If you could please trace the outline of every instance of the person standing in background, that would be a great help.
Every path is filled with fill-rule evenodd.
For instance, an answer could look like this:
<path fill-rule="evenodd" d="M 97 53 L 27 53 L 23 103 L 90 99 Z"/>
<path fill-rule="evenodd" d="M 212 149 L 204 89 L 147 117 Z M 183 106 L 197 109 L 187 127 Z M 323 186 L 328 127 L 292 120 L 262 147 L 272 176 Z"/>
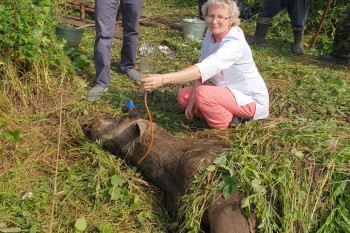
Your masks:
<path fill-rule="evenodd" d="M 256 10 L 253 8 L 252 8 L 237 0 L 232 0 L 235 1 L 239 9 L 240 13 L 240 18 L 243 19 L 248 19 L 252 17 L 256 14 Z M 200 19 L 205 20 L 202 13 L 202 6 L 208 1 L 206 0 L 198 0 L 198 11 L 199 9 L 198 15 Z"/>
<path fill-rule="evenodd" d="M 332 55 L 324 55 L 320 57 L 320 59 L 327 62 L 331 62 L 345 65 L 349 67 L 350 67 L 350 7 L 348 7 L 344 13 L 340 15 L 337 23 L 336 26 L 335 34 L 333 42 L 333 50 L 331 54 Z"/>
<path fill-rule="evenodd" d="M 89 101 L 93 101 L 99 98 L 108 88 L 110 80 L 111 48 L 115 30 L 116 19 L 118 8 L 118 0 L 95 0 L 95 25 L 96 33 L 94 47 L 94 61 L 96 74 L 93 87 L 89 91 L 87 98 Z M 138 81 L 140 78 L 140 73 L 134 69 L 136 61 L 136 57 L 138 41 L 139 23 L 142 7 L 142 0 L 121 0 L 120 4 L 122 17 L 123 40 L 122 44 L 120 68 L 121 72 L 125 74 L 133 80 Z"/>
<path fill-rule="evenodd" d="M 204 16 L 203 18 L 202 10 L 202 6 L 208 1 L 206 0 L 198 0 L 198 8 L 199 12 L 198 15 L 199 13 L 199 18 L 203 20 L 205 20 Z"/>
<path fill-rule="evenodd" d="M 304 49 L 302 44 L 307 17 L 309 8 L 310 0 L 264 0 L 263 6 L 258 15 L 256 22 L 256 26 L 255 35 L 247 38 L 247 42 L 251 45 L 256 44 L 260 44 L 266 42 L 266 37 L 268 29 L 272 22 L 273 17 L 277 15 L 281 11 L 286 8 L 290 19 L 294 37 L 294 42 L 291 51 L 295 54 L 300 55 L 304 55 Z"/>

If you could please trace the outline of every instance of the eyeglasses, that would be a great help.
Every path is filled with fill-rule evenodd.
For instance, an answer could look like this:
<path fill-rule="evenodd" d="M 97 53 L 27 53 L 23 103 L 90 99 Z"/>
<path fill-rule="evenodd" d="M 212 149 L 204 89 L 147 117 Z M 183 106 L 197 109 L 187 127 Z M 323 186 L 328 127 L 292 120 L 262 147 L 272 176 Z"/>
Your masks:
<path fill-rule="evenodd" d="M 216 18 L 217 22 L 222 22 L 228 19 L 229 18 L 231 17 L 216 16 L 212 15 L 207 15 L 205 18 L 207 22 L 213 22 Z"/>

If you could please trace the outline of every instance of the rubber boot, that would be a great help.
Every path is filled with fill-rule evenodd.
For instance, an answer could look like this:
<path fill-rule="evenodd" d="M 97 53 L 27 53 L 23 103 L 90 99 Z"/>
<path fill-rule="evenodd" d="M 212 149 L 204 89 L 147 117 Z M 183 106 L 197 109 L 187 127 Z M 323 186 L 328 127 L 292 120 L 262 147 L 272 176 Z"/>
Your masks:
<path fill-rule="evenodd" d="M 248 36 L 246 39 L 247 43 L 250 45 L 261 44 L 266 42 L 266 37 L 268 29 L 271 24 L 272 20 L 271 18 L 259 17 L 257 19 L 255 35 L 253 36 Z"/>
<path fill-rule="evenodd" d="M 333 55 L 322 55 L 319 59 L 326 62 L 331 63 L 337 63 L 337 58 Z"/>
<path fill-rule="evenodd" d="M 296 54 L 297 55 L 303 55 L 304 53 L 303 45 L 302 42 L 304 34 L 304 29 L 293 29 L 294 39 L 294 41 L 292 49 L 292 53 Z"/>
<path fill-rule="evenodd" d="M 330 63 L 334 63 L 344 65 L 350 67 L 350 60 L 349 58 L 345 58 L 334 56 L 336 55 L 330 54 L 332 55 L 322 55 L 319 59 L 325 62 Z"/>

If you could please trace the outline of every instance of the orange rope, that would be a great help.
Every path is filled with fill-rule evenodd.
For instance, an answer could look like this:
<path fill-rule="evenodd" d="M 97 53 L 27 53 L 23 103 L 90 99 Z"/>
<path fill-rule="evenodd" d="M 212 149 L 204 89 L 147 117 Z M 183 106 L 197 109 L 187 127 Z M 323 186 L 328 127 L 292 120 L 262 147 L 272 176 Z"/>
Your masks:
<path fill-rule="evenodd" d="M 145 90 L 144 97 L 144 102 L 147 112 L 150 123 L 151 131 L 151 139 L 150 143 L 146 152 L 137 162 L 137 164 L 140 164 L 148 155 L 153 145 L 153 135 L 154 137 L 153 131 L 153 127 L 152 118 L 148 107 L 147 100 L 147 93 Z"/>

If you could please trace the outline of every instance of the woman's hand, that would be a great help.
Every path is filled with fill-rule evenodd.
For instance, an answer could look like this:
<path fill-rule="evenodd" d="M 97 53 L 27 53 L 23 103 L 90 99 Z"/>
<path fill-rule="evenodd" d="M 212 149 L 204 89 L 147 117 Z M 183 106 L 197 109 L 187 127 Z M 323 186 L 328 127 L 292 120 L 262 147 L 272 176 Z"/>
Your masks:
<path fill-rule="evenodd" d="M 192 98 L 191 98 L 189 103 L 185 111 L 186 118 L 189 120 L 191 120 L 194 116 L 197 110 L 197 109 L 193 95 Z"/>
<path fill-rule="evenodd" d="M 162 86 L 163 84 L 163 75 L 157 74 L 149 74 L 145 75 L 142 75 L 141 79 L 140 80 L 142 84 L 142 86 L 145 91 L 149 91 L 154 90 L 157 88 Z"/>
<path fill-rule="evenodd" d="M 166 85 L 173 84 L 178 84 L 182 83 L 196 80 L 201 77 L 200 71 L 196 65 L 193 65 L 180 71 L 167 73 L 165 74 L 152 74 L 142 75 L 141 79 L 140 79 L 142 86 L 145 91 L 150 91 L 154 90 L 159 87 Z"/>

